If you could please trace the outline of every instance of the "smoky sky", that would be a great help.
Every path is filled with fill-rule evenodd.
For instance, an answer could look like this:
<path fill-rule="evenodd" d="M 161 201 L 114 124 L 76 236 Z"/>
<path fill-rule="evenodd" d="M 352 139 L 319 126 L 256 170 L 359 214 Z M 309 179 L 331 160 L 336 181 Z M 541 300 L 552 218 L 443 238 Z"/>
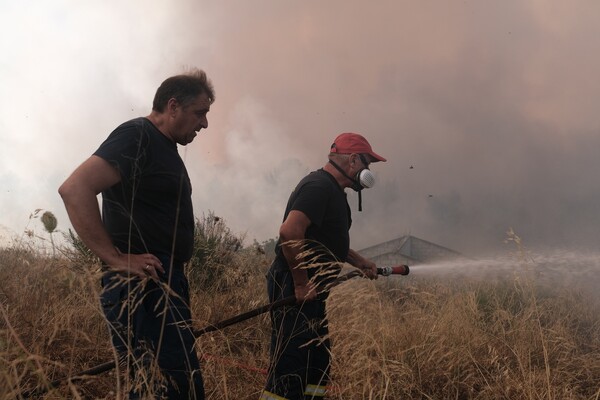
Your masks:
<path fill-rule="evenodd" d="M 223 218 L 232 231 L 260 241 L 276 236 L 288 195 L 303 175 L 326 164 L 328 148 L 338 133 L 361 132 L 389 162 L 372 165 L 378 179 L 376 186 L 363 192 L 363 212 L 357 212 L 357 194 L 347 192 L 353 213 L 352 246 L 357 249 L 409 234 L 470 254 L 504 249 L 507 229 L 513 228 L 527 246 L 594 248 L 600 233 L 599 171 L 600 125 L 596 108 L 600 99 L 600 82 L 595 77 L 600 65 L 598 14 L 600 3 L 585 1 L 376 1 L 176 1 L 89 1 L 37 1 L 28 5 L 0 4 L 0 184 L 0 223 L 18 233 L 39 223 L 27 218 L 37 207 L 55 212 L 61 231 L 70 226 L 56 189 L 69 173 L 94 151 L 111 130 L 127 119 L 149 114 L 153 93 L 163 79 L 193 66 L 205 69 L 214 84 L 217 98 L 209 114 L 209 128 L 181 151 L 192 180 L 196 216 L 213 212 Z"/>

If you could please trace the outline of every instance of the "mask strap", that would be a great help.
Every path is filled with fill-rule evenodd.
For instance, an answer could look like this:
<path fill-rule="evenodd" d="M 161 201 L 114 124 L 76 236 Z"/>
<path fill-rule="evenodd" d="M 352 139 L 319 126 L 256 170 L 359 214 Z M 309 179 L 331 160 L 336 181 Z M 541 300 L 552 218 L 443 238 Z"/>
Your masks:
<path fill-rule="evenodd" d="M 362 191 L 358 191 L 358 211 L 361 212 L 362 212 Z"/>
<path fill-rule="evenodd" d="M 362 190 L 362 186 L 354 179 L 350 177 L 344 172 L 342 168 L 337 165 L 334 161 L 330 160 L 329 159 L 329 163 L 330 163 L 343 175 L 350 180 L 356 184 L 354 185 L 360 188 L 357 190 L 358 194 L 358 211 L 362 213 L 362 194 L 361 196 Z"/>
<path fill-rule="evenodd" d="M 356 180 L 347 175 L 339 165 L 332 160 L 329 160 L 329 164 L 330 163 L 345 177 L 355 183 L 356 183 Z"/>

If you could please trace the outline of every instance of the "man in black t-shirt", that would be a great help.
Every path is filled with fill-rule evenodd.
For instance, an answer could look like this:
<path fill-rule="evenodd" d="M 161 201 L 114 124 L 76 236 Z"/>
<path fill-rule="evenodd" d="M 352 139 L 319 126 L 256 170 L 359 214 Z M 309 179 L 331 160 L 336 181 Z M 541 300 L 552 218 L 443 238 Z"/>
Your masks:
<path fill-rule="evenodd" d="M 192 332 L 188 283 L 183 269 L 193 252 L 194 221 L 191 197 L 191 185 L 184 163 L 178 153 L 177 145 L 185 146 L 192 141 L 200 130 L 208 126 L 207 115 L 214 100 L 214 89 L 202 70 L 193 70 L 188 73 L 167 78 L 157 90 L 150 115 L 123 123 L 113 131 L 92 156 L 82 163 L 59 188 L 72 225 L 82 240 L 103 262 L 101 303 L 108 323 L 113 344 L 119 356 L 119 360 L 130 371 L 131 378 L 129 398 L 204 399 L 204 388 Z M 96 197 L 100 192 L 103 198 L 101 215 Z"/>
<path fill-rule="evenodd" d="M 329 379 L 330 349 L 326 316 L 326 301 L 328 294 L 323 288 L 339 274 L 342 264 L 346 262 L 360 269 L 371 279 L 377 279 L 377 266 L 350 248 L 349 230 L 351 226 L 351 214 L 344 189 L 349 187 L 359 192 L 364 188 L 374 185 L 374 177 L 369 169 L 369 163 L 387 160 L 374 152 L 366 139 L 357 133 L 343 133 L 337 137 L 331 147 L 328 163 L 322 168 L 312 172 L 301 180 L 290 196 L 279 233 L 279 240 L 276 247 L 276 257 L 267 275 L 269 300 L 273 302 L 295 294 L 297 305 L 272 310 L 271 360 L 266 388 L 261 395 L 261 400 L 298 400 L 324 397 Z"/>

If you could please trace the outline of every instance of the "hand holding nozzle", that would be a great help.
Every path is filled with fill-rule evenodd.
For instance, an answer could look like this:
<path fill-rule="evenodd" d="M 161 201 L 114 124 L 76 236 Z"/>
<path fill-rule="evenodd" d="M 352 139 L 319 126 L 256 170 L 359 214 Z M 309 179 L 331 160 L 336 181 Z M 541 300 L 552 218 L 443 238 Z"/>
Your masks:
<path fill-rule="evenodd" d="M 388 266 L 384 267 L 379 267 L 377 268 L 377 272 L 378 274 L 383 276 L 396 275 L 396 274 L 401 275 L 408 275 L 410 271 L 409 266 L 407 265 L 398 265 L 392 267 Z"/>

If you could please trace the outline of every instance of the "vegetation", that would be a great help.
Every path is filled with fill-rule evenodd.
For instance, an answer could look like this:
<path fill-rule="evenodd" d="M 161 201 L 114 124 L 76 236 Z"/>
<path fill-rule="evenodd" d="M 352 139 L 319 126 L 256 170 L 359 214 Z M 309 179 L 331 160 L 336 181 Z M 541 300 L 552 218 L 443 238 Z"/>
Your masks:
<path fill-rule="evenodd" d="M 515 235 L 511 240 L 520 246 L 515 262 L 521 263 L 523 273 L 507 274 L 500 280 L 454 278 L 452 273 L 418 275 L 418 265 L 408 277 L 388 277 L 373 281 L 354 279 L 334 288 L 328 304 L 333 351 L 332 380 L 328 399 L 600 399 L 600 320 L 596 298 L 573 285 L 563 286 L 552 280 L 539 280 Z M 18 399 L 24 391 L 44 387 L 52 380 L 76 375 L 80 371 L 114 359 L 98 300 L 100 264 L 73 235 L 66 234 L 70 244 L 58 247 L 55 256 L 22 245 L 0 251 L 0 399 Z M 195 327 L 200 328 L 265 304 L 265 274 L 271 258 L 258 244 L 242 248 L 243 239 L 231 233 L 223 221 L 211 214 L 198 221 L 195 253 L 189 271 Z M 258 399 L 266 378 L 270 329 L 267 314 L 200 337 L 197 342 L 208 399 Z M 47 399 L 80 398 L 124 398 L 123 380 L 111 371 L 75 382 L 68 382 L 38 397 Z"/>

